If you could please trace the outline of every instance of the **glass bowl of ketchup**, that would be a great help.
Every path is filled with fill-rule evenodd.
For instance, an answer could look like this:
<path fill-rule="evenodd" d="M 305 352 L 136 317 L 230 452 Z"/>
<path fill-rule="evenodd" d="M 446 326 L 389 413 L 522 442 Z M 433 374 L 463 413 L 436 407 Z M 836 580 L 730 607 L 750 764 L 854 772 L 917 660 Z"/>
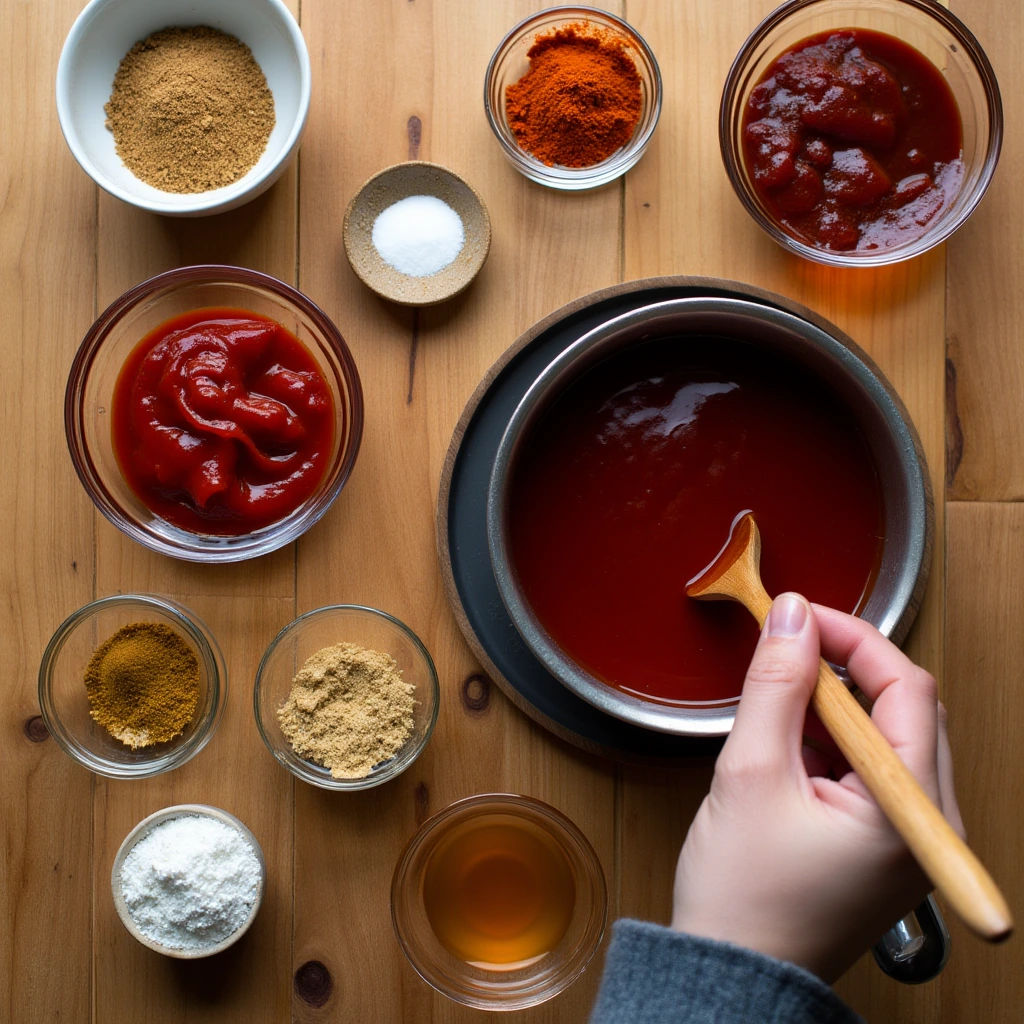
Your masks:
<path fill-rule="evenodd" d="M 834 266 L 884 266 L 916 256 L 943 242 L 972 214 L 988 187 L 999 156 L 1003 127 L 1000 93 L 992 67 L 975 37 L 952 13 L 931 0 L 790 0 L 767 17 L 752 33 L 739 52 L 726 79 L 720 109 L 719 136 L 726 169 L 736 193 L 756 222 L 784 248 L 817 262 Z"/>
<path fill-rule="evenodd" d="M 355 461 L 362 433 L 363 405 L 359 376 L 346 343 L 332 321 L 301 292 L 269 276 L 244 268 L 211 265 L 181 268 L 153 277 L 125 293 L 105 310 L 84 338 L 72 366 L 65 395 L 65 428 L 73 465 L 101 514 L 131 538 L 159 553 L 197 562 L 233 562 L 265 554 L 295 540 L 324 515 L 345 484 Z"/>

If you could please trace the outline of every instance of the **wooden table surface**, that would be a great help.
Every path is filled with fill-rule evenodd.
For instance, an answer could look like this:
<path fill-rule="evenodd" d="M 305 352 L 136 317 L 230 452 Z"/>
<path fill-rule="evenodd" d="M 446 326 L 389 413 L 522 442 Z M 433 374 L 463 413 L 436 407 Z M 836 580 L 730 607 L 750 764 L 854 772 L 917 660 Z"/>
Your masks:
<path fill-rule="evenodd" d="M 942 681 L 968 835 L 1024 921 L 1023 575 L 1024 571 L 1024 208 L 1019 183 L 1023 171 L 1024 6 L 1009 0 L 954 1 L 987 50 L 1002 86 L 1008 128 L 1000 168 L 983 206 L 947 247 L 887 270 L 832 271 L 787 255 L 758 230 L 732 194 L 720 160 L 716 126 L 721 84 L 733 54 L 774 0 L 630 0 L 613 4 L 652 44 L 665 78 L 664 111 L 649 152 L 624 180 L 590 195 L 559 194 L 528 183 L 506 163 L 484 120 L 480 90 L 487 59 L 506 29 L 542 3 L 513 0 L 290 0 L 310 48 L 313 76 L 312 112 L 298 162 L 268 194 L 236 212 L 204 220 L 174 220 L 141 213 L 98 190 L 69 154 L 56 121 L 53 88 L 59 48 L 83 0 L 0 0 L 0 385 L 3 389 L 2 658 L 9 671 L 1 713 L 0 1019 L 7 1021 L 458 1021 L 483 1018 L 434 994 L 407 966 L 392 935 L 387 896 L 397 852 L 423 818 L 456 798 L 483 791 L 519 791 L 549 801 L 578 823 L 601 855 L 613 914 L 667 920 L 673 863 L 689 821 L 709 785 L 710 764 L 655 771 L 615 767 L 556 742 L 510 704 L 495 685 L 466 681 L 479 672 L 446 603 L 434 548 L 434 507 L 445 450 L 463 405 L 490 364 L 528 325 L 575 297 L 619 281 L 664 274 L 719 275 L 775 289 L 830 318 L 873 355 L 900 391 L 924 440 L 937 494 L 937 540 L 931 584 L 908 650 Z M 243 565 L 203 568 L 153 555 L 125 538 L 96 513 L 72 470 L 62 430 L 62 397 L 73 353 L 96 314 L 125 289 L 164 269 L 203 261 L 254 267 L 297 285 L 334 318 L 352 349 L 366 390 L 367 428 L 354 476 L 329 514 L 293 547 Z M 232 686 L 224 721 L 207 749 L 180 770 L 138 783 L 106 781 L 73 764 L 49 739 L 38 715 L 36 672 L 44 644 L 65 615 L 95 597 L 125 591 L 172 594 L 206 619 L 226 652 Z M 360 795 L 333 795 L 293 781 L 261 745 L 249 698 L 258 657 L 279 628 L 305 610 L 336 601 L 378 605 L 410 623 L 434 653 L 443 685 L 439 723 L 425 755 L 398 781 Z M 250 935 L 212 963 L 179 963 L 148 952 L 130 938 L 114 914 L 108 878 L 115 849 L 136 821 L 165 805 L 187 801 L 209 802 L 235 813 L 252 828 L 267 855 L 268 896 Z M 357 281 L 344 259 L 340 226 L 347 201 L 367 175 L 413 156 L 440 162 L 469 178 L 489 205 L 495 241 L 480 278 L 461 299 L 418 314 L 380 302 Z M 940 981 L 915 990 L 896 985 L 865 960 L 839 983 L 841 993 L 872 1022 L 1019 1022 L 1024 992 L 1019 940 L 987 948 L 952 921 L 954 955 Z M 520 1019 L 581 1022 L 596 990 L 599 959 L 572 990 Z"/>

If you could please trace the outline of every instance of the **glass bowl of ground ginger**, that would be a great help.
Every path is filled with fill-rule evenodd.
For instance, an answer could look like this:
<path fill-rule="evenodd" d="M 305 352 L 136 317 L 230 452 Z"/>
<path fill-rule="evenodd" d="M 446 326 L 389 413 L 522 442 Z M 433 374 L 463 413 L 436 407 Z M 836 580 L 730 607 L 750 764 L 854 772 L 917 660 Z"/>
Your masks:
<path fill-rule="evenodd" d="M 254 690 L 254 710 L 259 733 L 275 758 L 299 779 L 324 789 L 340 791 L 362 790 L 379 785 L 404 772 L 426 747 L 438 717 L 439 680 L 430 654 L 416 634 L 401 621 L 383 611 L 359 605 L 334 605 L 310 611 L 286 626 L 267 648 L 257 671 Z"/>
<path fill-rule="evenodd" d="M 662 105 L 662 81 L 657 61 L 644 39 L 622 19 L 591 7 L 572 5 L 547 9 L 525 19 L 511 29 L 494 52 L 484 77 L 485 114 L 507 160 L 531 181 L 561 190 L 574 191 L 596 188 L 617 179 L 640 160 L 656 128 Z"/>
<path fill-rule="evenodd" d="M 39 668 L 39 701 L 43 722 L 56 743 L 74 760 L 95 773 L 112 778 L 145 778 L 176 768 L 195 756 L 210 740 L 219 723 L 226 702 L 227 676 L 223 655 L 208 628 L 191 611 L 171 599 L 154 595 L 128 594 L 101 598 L 82 607 L 60 624 L 46 648 Z"/>

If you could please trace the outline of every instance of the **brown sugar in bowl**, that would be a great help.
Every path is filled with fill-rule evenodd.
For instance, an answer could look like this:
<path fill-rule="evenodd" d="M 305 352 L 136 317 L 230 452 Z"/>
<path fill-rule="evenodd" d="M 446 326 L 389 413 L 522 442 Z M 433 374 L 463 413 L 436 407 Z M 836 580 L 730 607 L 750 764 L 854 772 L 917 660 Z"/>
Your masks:
<path fill-rule="evenodd" d="M 375 174 L 364 183 L 349 203 L 343 223 L 343 240 L 346 254 L 354 272 L 370 289 L 389 301 L 408 306 L 426 306 L 446 301 L 466 289 L 479 271 L 488 255 L 491 237 L 490 219 L 481 197 L 463 178 L 443 166 L 423 161 L 412 161 L 394 165 Z M 380 213 L 398 201 L 414 195 L 430 195 L 442 200 L 456 212 L 462 220 L 465 237 L 463 248 L 453 262 L 435 274 L 419 277 L 407 275 L 390 266 L 381 256 L 372 242 L 373 225 Z"/>

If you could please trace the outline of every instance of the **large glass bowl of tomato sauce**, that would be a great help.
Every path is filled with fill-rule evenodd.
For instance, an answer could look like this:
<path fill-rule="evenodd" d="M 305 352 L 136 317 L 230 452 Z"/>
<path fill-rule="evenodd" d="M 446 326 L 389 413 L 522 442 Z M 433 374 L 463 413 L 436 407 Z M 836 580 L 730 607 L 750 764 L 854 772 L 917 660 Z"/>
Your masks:
<path fill-rule="evenodd" d="M 974 211 L 987 189 L 999 157 L 1003 128 L 1001 99 L 993 68 L 978 41 L 960 20 L 933 0 L 788 0 L 756 27 L 741 48 L 726 78 L 720 107 L 719 134 L 724 163 L 735 192 L 756 222 L 781 246 L 803 257 L 826 265 L 866 267 L 892 264 L 922 254 L 947 239 Z M 792 64 L 780 72 L 779 58 L 795 50 L 815 56 L 804 44 L 816 45 L 832 81 L 801 83 L 803 69 Z M 796 92 L 798 103 L 813 102 L 812 113 L 800 112 L 797 130 L 801 138 L 788 166 L 786 105 Z M 780 182 L 775 168 L 790 174 L 794 166 L 807 181 Z M 809 80 L 816 71 L 812 60 L 805 65 Z"/>
<path fill-rule="evenodd" d="M 202 265 L 181 268 L 158 275 L 129 290 L 104 311 L 84 338 L 72 365 L 65 396 L 65 427 L 70 454 L 79 477 L 101 514 L 135 541 L 158 553 L 196 562 L 233 562 L 265 554 L 292 542 L 324 515 L 347 481 L 358 453 L 363 425 L 363 400 L 358 371 L 343 337 L 327 315 L 296 289 L 268 275 L 233 266 Z M 253 324 L 275 324 L 284 329 L 261 357 L 259 382 L 278 374 L 278 398 L 297 409 L 286 393 L 296 376 L 280 376 L 279 367 L 295 359 L 317 391 L 320 407 L 315 453 L 300 452 L 298 461 L 307 463 L 306 476 L 296 470 L 289 479 L 302 482 L 291 494 L 275 481 L 269 484 L 276 460 L 286 466 L 291 454 L 249 431 L 244 440 L 271 475 L 244 480 L 254 499 L 251 510 L 210 499 L 205 506 L 192 502 L 201 489 L 183 490 L 175 481 L 164 487 L 146 485 L 144 437 L 126 417 L 128 372 L 134 378 L 142 364 L 140 344 L 171 329 L 214 320 L 236 325 L 250 318 Z M 194 408 L 225 382 L 213 366 L 208 378 L 202 371 L 177 390 L 173 398 Z M 255 419 L 275 407 L 256 386 L 248 392 L 250 366 L 242 365 L 244 401 Z M 235 466 L 240 480 L 248 458 L 243 452 Z M 201 411 L 207 420 L 218 420 L 208 405 Z M 134 444 L 134 462 L 125 457 Z"/>

